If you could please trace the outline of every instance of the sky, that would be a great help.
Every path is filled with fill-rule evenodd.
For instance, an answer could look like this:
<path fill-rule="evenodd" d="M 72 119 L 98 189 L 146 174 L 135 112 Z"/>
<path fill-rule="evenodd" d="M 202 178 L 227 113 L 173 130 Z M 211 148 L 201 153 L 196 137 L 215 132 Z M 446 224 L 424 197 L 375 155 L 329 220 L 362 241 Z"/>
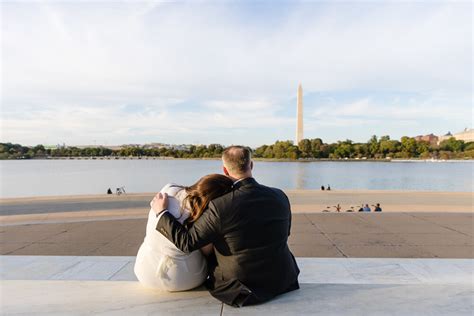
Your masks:
<path fill-rule="evenodd" d="M 271 144 L 278 140 L 294 140 L 296 127 L 296 92 L 298 84 L 302 83 L 304 94 L 304 138 L 322 138 L 325 143 L 348 139 L 363 143 L 373 135 L 389 135 L 393 139 L 432 133 L 439 135 L 472 127 L 473 77 L 472 26 L 473 6 L 470 1 L 386 1 L 23 1 L 1 1 L 1 8 L 1 130 L 0 141 L 32 145 L 40 144 L 99 145 L 141 144 L 155 142 L 179 144 L 242 144 L 252 146 Z"/>

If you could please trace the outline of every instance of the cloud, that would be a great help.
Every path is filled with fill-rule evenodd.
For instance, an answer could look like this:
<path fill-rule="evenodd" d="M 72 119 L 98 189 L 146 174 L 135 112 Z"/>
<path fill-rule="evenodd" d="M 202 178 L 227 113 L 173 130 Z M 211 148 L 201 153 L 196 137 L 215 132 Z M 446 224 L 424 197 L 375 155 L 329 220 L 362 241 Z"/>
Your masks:
<path fill-rule="evenodd" d="M 258 130 L 271 129 L 275 126 L 293 126 L 294 120 L 279 117 L 268 111 L 259 109 L 229 113 L 228 109 L 212 109 L 208 111 L 171 111 L 167 108 L 158 109 L 151 107 L 126 106 L 118 107 L 91 107 L 77 106 L 73 108 L 62 106 L 49 106 L 36 111 L 20 113 L 3 118 L 2 129 L 8 134 L 23 138 L 29 144 L 47 143 L 52 144 L 65 142 L 70 145 L 86 144 L 112 144 L 158 142 L 169 142 L 169 139 L 174 139 L 176 143 L 219 143 L 223 144 L 240 143 L 246 143 L 246 134 L 242 135 L 242 129 L 254 133 Z"/>
<path fill-rule="evenodd" d="M 320 105 L 309 115 L 314 118 L 323 117 L 332 117 L 353 118 L 366 119 L 371 121 L 376 120 L 399 120 L 416 121 L 422 119 L 432 119 L 441 118 L 454 120 L 463 118 L 469 112 L 468 101 L 457 98 L 447 100 L 443 97 L 425 96 L 421 95 L 416 97 L 404 98 L 397 97 L 389 101 L 375 98 L 373 99 L 367 97 L 353 101 L 347 104 L 343 103 L 337 104 L 335 100 L 332 100 L 331 104 Z M 448 101 L 450 106 L 445 106 Z"/>
<path fill-rule="evenodd" d="M 418 94 L 377 94 L 367 97 L 362 93 L 349 96 L 342 96 L 338 94 L 331 96 L 324 95 L 317 98 L 309 99 L 308 114 L 305 121 L 307 133 L 311 135 L 320 135 L 326 130 L 331 130 L 331 136 L 324 138 L 329 141 L 335 141 L 347 138 L 358 141 L 366 141 L 370 135 L 390 135 L 394 140 L 403 136 L 413 136 L 432 133 L 442 135 L 449 131 L 461 131 L 472 123 L 472 109 L 468 98 L 461 96 L 454 97 L 449 94 L 438 93 Z"/>
<path fill-rule="evenodd" d="M 263 100 L 211 100 L 213 101 L 208 101 L 203 104 L 210 109 L 223 110 L 236 110 L 234 109 L 241 110 L 249 111 L 260 110 L 272 110 L 275 105 L 270 102 Z"/>
<path fill-rule="evenodd" d="M 329 138 L 339 134 L 332 127 L 398 120 L 400 127 L 386 130 L 401 134 L 406 126 L 433 126 L 442 122 L 442 129 L 456 128 L 469 122 L 472 87 L 472 4 L 459 2 L 433 3 L 309 2 L 255 3 L 179 2 L 60 2 L 2 3 L 2 126 L 2 139 L 25 143 L 63 140 L 68 143 L 86 143 L 95 138 L 110 142 L 143 142 L 159 139 L 166 142 L 193 142 L 197 136 L 203 142 L 236 142 L 256 144 L 294 137 L 294 97 L 297 84 L 303 82 L 306 112 L 315 114 L 315 118 L 308 117 L 308 131 L 313 130 L 312 121 L 326 126 L 322 136 Z M 313 105 L 306 95 L 323 92 L 328 100 Z M 399 101 L 381 102 L 375 95 L 384 93 Z M 357 96 L 342 100 L 338 97 L 348 91 L 360 91 Z M 322 116 L 330 118 L 324 122 L 315 120 Z M 412 102 L 404 94 L 415 94 Z"/>

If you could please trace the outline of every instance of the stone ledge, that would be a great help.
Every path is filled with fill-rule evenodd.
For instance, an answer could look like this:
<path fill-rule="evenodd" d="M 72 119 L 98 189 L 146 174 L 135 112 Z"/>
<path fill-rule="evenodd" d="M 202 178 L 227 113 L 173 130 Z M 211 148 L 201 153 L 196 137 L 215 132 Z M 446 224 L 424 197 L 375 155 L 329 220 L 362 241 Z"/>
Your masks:
<path fill-rule="evenodd" d="M 2 304 L 1 310 L 4 315 L 34 313 L 38 315 L 63 314 L 111 314 L 116 315 L 169 314 L 230 315 L 236 314 L 253 315 L 293 315 L 297 314 L 346 315 L 375 315 L 386 314 L 397 315 L 420 314 L 445 315 L 470 315 L 474 305 L 472 298 L 474 294 L 474 259 L 413 259 L 297 258 L 301 271 L 300 279 L 301 289 L 281 296 L 265 304 L 238 309 L 224 305 L 210 296 L 205 289 L 199 288 L 191 291 L 172 293 L 146 289 L 139 284 L 133 274 L 134 257 L 29 256 L 0 256 Z"/>

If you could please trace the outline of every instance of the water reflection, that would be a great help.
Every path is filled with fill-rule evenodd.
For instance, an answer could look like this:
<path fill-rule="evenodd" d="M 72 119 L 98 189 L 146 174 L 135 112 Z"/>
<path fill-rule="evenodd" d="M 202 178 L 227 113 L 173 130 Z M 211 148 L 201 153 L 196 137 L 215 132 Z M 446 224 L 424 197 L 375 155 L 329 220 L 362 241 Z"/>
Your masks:
<path fill-rule="evenodd" d="M 305 175 L 307 163 L 297 163 L 296 166 L 296 172 L 294 173 L 295 177 L 295 185 L 296 189 L 304 189 L 307 187 L 306 184 L 306 180 Z"/>

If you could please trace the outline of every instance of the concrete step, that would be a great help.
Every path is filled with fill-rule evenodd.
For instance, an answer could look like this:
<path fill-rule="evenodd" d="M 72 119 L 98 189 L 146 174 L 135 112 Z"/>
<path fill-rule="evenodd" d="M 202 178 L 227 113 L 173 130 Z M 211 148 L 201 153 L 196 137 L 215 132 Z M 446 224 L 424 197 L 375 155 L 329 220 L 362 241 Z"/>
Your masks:
<path fill-rule="evenodd" d="M 301 289 L 281 296 L 265 304 L 237 309 L 222 304 L 210 296 L 204 288 L 183 292 L 171 293 L 146 289 L 137 282 L 133 273 L 134 257 L 29 256 L 0 256 L 1 278 L 1 314 L 35 314 L 39 315 L 64 314 L 80 315 L 99 314 L 133 315 L 151 314 L 230 315 L 234 314 L 273 315 L 319 314 L 324 315 L 413 315 L 420 314 L 443 315 L 471 315 L 474 307 L 474 259 L 400 259 L 296 258 L 301 272 L 300 279 Z"/>

